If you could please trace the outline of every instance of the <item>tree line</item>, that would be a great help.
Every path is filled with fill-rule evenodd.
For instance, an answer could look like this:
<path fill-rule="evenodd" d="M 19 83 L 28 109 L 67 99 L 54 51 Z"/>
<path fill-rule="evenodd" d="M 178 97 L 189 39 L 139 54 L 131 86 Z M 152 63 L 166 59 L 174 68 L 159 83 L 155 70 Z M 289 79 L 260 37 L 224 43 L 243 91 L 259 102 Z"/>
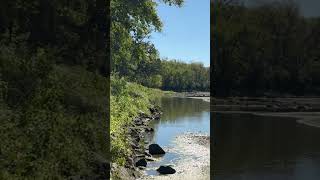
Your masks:
<path fill-rule="evenodd" d="M 125 78 L 129 81 L 136 82 L 148 87 L 160 88 L 165 90 L 182 91 L 189 91 L 198 90 L 205 91 L 209 90 L 209 77 L 208 68 L 198 63 L 188 64 L 173 60 L 168 63 L 168 59 L 161 60 L 158 51 L 149 39 L 152 31 L 161 32 L 163 25 L 161 20 L 156 11 L 157 3 L 153 1 L 143 1 L 146 3 L 140 3 L 128 0 L 113 0 L 111 3 L 111 11 L 113 12 L 111 15 L 112 22 L 111 31 L 111 63 L 112 73 Z M 160 2 L 170 5 L 181 7 L 183 4 L 183 0 L 164 0 Z"/>
<path fill-rule="evenodd" d="M 160 73 L 162 78 L 162 82 L 161 89 L 167 90 L 182 91 L 209 91 L 210 89 L 210 71 L 209 67 L 205 67 L 202 63 L 186 63 L 179 61 L 175 60 L 171 60 L 169 61 L 165 60 L 163 61 L 162 62 L 162 66 L 161 71 Z"/>
<path fill-rule="evenodd" d="M 292 1 L 275 1 L 267 3 L 255 4 L 257 5 L 249 7 L 238 1 L 230 1 L 220 0 L 211 3 L 213 10 L 212 16 L 213 30 L 211 31 L 214 45 L 212 49 L 213 57 L 213 73 L 214 95 L 219 96 L 242 95 L 254 95 L 258 96 L 275 93 L 280 94 L 307 95 L 320 94 L 320 54 L 319 50 L 320 44 L 320 17 L 306 17 L 299 13 L 299 6 Z"/>
<path fill-rule="evenodd" d="M 75 177 L 105 179 L 109 177 L 108 166 L 110 161 L 108 131 L 110 75 L 110 64 L 113 71 L 130 80 L 152 87 L 175 88 L 170 85 L 163 86 L 163 82 L 167 82 L 169 75 L 165 76 L 160 72 L 166 65 L 160 60 L 159 55 L 153 44 L 146 40 L 152 31 L 160 31 L 162 26 L 161 21 L 156 12 L 157 1 L 149 0 L 112 0 L 110 4 L 104 0 L 74 0 L 70 1 L 56 0 L 32 0 L 28 1 L 13 0 L 0 2 L 0 118 L 1 122 L 0 133 L 2 140 L 0 147 L 0 179 L 28 178 L 45 179 L 49 178 L 66 179 Z M 165 4 L 182 6 L 183 0 L 161 0 Z M 185 86 L 185 88 L 198 88 L 204 85 Z M 200 66 L 194 66 L 195 71 L 204 71 Z"/>

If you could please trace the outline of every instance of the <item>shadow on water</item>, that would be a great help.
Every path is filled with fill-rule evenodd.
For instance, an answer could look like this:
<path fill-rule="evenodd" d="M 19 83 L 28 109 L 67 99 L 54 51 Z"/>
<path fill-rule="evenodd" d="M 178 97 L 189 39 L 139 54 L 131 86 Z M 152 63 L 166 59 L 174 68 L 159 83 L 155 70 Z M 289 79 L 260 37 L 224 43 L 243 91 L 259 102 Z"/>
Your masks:
<path fill-rule="evenodd" d="M 258 180 L 262 179 L 283 180 L 287 179 L 294 180 L 320 180 L 320 128 L 311 127 L 296 122 L 296 120 L 291 118 L 267 117 L 258 116 L 247 114 L 228 114 L 214 113 L 215 122 L 214 137 L 215 138 L 214 163 L 215 180 L 243 180 Z"/>

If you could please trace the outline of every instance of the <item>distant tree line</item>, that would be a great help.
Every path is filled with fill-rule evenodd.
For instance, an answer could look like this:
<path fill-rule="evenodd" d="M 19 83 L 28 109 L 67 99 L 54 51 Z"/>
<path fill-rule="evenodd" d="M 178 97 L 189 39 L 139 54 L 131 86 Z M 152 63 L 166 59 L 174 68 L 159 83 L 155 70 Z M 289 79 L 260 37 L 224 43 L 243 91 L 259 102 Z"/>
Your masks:
<path fill-rule="evenodd" d="M 320 94 L 320 18 L 318 17 L 305 17 L 299 13 L 299 6 L 292 1 L 276 1 L 257 5 L 250 7 L 246 7 L 239 1 L 234 1 L 218 0 L 210 4 L 213 6 L 212 22 L 213 30 L 211 31 L 214 45 L 212 50 L 213 56 L 213 78 L 215 96 L 245 95 L 254 95 L 258 96 L 270 93 L 302 95 L 313 94 Z"/>
<path fill-rule="evenodd" d="M 161 72 L 160 72 L 162 79 L 162 84 L 160 87 L 165 90 L 184 91 L 209 91 L 210 89 L 210 74 L 209 67 L 205 67 L 202 63 L 186 63 L 174 60 L 170 60 L 172 61 L 162 61 Z"/>
<path fill-rule="evenodd" d="M 147 87 L 155 88 L 159 88 L 163 90 L 168 90 L 181 92 L 182 91 L 210 91 L 210 68 L 205 66 L 201 63 L 186 63 L 182 61 L 165 59 L 163 60 L 158 59 L 155 63 L 149 64 L 149 65 L 132 72 L 134 75 L 128 76 L 119 75 L 125 77 L 130 81 L 139 83 Z"/>
<path fill-rule="evenodd" d="M 159 53 L 152 42 L 148 39 L 153 31 L 160 32 L 163 25 L 156 11 L 157 2 L 151 1 L 147 1 L 144 3 L 139 3 L 135 1 L 127 0 L 113 0 L 111 3 L 111 17 L 112 21 L 111 32 L 111 56 L 112 72 L 118 76 L 122 77 L 126 77 L 128 81 L 137 82 L 145 86 L 177 91 L 209 90 L 209 76 L 208 69 L 197 63 L 189 64 L 184 63 L 173 60 L 172 62 L 163 61 L 159 57 Z M 170 5 L 174 5 L 179 7 L 183 5 L 183 0 L 162 0 L 161 2 Z"/>

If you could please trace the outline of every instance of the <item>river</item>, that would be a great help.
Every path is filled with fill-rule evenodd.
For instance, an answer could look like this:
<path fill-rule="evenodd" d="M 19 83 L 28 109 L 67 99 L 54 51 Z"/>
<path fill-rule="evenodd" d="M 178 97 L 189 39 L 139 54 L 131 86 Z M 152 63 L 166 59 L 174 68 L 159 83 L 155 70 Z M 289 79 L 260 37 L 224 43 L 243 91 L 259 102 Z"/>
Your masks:
<path fill-rule="evenodd" d="M 294 118 L 287 117 L 267 116 L 248 114 L 214 113 L 215 122 L 215 129 L 214 136 L 216 143 L 214 150 L 214 179 L 217 180 L 306 180 L 320 180 L 320 128 L 307 125 L 300 123 Z"/>
<path fill-rule="evenodd" d="M 157 161 L 149 162 L 145 171 L 145 176 L 141 179 L 167 179 L 174 180 L 179 179 L 190 180 L 195 178 L 201 180 L 209 179 L 210 150 L 209 146 L 210 122 L 210 103 L 200 99 L 182 98 L 176 98 L 172 97 L 170 98 L 162 98 L 159 102 L 163 112 L 163 115 L 159 121 L 155 121 L 150 125 L 156 130 L 145 139 L 151 143 L 156 143 L 163 147 L 166 152 L 164 156 L 155 158 Z M 161 165 L 171 165 L 177 172 L 172 175 L 159 175 L 156 169 Z"/>

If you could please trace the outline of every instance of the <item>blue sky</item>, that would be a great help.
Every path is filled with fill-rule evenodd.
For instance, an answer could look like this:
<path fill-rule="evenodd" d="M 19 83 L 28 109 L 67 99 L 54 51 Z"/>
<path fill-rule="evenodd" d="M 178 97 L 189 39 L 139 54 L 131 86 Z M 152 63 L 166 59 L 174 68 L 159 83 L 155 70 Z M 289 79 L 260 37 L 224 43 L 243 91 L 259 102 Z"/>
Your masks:
<path fill-rule="evenodd" d="M 202 62 L 206 66 L 210 66 L 210 0 L 185 0 L 184 6 L 180 8 L 173 6 L 165 5 L 161 3 L 158 7 L 158 13 L 164 24 L 162 33 L 153 33 L 150 40 L 153 42 L 160 53 L 160 57 L 164 58 L 175 59 L 181 60 L 187 62 Z"/>

